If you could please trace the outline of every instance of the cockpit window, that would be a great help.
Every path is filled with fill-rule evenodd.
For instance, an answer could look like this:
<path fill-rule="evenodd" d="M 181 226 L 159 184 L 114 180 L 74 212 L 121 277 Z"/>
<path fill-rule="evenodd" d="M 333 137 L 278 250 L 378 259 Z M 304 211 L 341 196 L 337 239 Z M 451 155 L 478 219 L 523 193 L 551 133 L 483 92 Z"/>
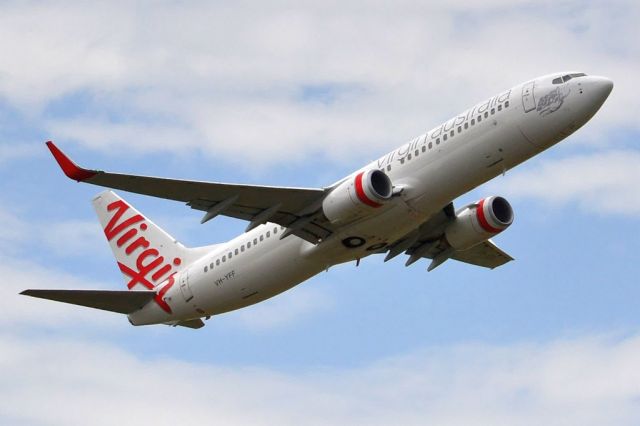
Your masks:
<path fill-rule="evenodd" d="M 565 83 L 573 78 L 582 77 L 586 76 L 586 74 L 584 73 L 574 73 L 572 74 L 568 74 L 561 77 L 558 77 L 552 80 L 552 84 L 558 84 Z"/>

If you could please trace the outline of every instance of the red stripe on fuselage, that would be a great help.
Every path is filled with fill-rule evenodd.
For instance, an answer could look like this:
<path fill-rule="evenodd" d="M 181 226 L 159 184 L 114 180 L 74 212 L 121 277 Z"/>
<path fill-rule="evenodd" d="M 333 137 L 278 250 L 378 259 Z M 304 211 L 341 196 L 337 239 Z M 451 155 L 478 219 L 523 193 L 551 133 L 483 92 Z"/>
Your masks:
<path fill-rule="evenodd" d="M 168 281 L 159 291 L 154 298 L 155 302 L 166 312 L 170 314 L 173 312 L 170 307 L 164 299 L 164 296 L 167 292 L 173 285 L 175 281 L 174 277 L 175 273 L 169 277 Z"/>
<path fill-rule="evenodd" d="M 362 180 L 364 172 L 360 172 L 355 178 L 355 188 L 356 194 L 359 200 L 363 203 L 369 206 L 376 208 L 381 207 L 382 205 L 368 198 L 365 192 L 364 192 Z"/>

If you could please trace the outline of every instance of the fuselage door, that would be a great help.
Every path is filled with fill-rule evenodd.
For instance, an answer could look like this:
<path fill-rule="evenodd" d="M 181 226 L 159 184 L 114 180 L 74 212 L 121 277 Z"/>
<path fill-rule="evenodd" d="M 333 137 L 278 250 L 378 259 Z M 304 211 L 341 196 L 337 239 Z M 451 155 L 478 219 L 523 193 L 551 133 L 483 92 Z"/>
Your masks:
<path fill-rule="evenodd" d="M 189 302 L 193 298 L 193 294 L 191 290 L 189 284 L 188 275 L 188 269 L 185 269 L 180 275 L 180 289 L 182 294 L 185 301 L 185 302 Z"/>
<path fill-rule="evenodd" d="M 523 85 L 522 94 L 522 99 L 524 111 L 526 113 L 536 109 L 536 103 L 534 95 L 534 91 L 535 81 L 531 81 Z"/>

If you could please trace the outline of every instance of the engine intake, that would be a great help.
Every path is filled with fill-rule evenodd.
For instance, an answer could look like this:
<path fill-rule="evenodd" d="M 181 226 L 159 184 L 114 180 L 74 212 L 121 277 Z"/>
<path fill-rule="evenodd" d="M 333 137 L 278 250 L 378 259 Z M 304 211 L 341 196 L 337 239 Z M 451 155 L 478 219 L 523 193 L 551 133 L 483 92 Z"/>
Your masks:
<path fill-rule="evenodd" d="M 512 224 L 514 217 L 513 209 L 505 198 L 497 196 L 490 196 L 467 206 L 460 210 L 456 215 L 456 219 L 449 225 L 445 229 L 445 237 L 450 246 L 457 250 L 464 250 L 472 247 L 494 236 L 503 231 Z"/>
<path fill-rule="evenodd" d="M 393 190 L 393 186 L 389 177 L 383 171 L 376 169 L 361 172 L 340 184 L 327 195 L 322 204 L 323 212 L 330 222 L 336 224 L 343 223 L 365 215 L 373 209 L 379 208 L 392 197 Z"/>

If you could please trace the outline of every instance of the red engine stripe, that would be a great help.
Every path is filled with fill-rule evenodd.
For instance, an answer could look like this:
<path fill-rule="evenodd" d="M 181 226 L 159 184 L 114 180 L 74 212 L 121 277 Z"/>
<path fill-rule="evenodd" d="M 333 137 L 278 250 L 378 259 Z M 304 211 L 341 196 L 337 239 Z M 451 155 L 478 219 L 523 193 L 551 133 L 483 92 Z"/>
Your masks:
<path fill-rule="evenodd" d="M 479 203 L 476 209 L 476 213 L 478 221 L 481 227 L 486 231 L 492 233 L 498 233 L 503 230 L 495 228 L 489 224 L 485 216 L 484 207 L 485 199 L 482 199 Z"/>
<path fill-rule="evenodd" d="M 363 203 L 374 208 L 382 207 L 382 205 L 368 198 L 363 188 L 362 179 L 364 172 L 360 172 L 355 178 L 355 188 L 356 194 L 359 200 Z"/>

